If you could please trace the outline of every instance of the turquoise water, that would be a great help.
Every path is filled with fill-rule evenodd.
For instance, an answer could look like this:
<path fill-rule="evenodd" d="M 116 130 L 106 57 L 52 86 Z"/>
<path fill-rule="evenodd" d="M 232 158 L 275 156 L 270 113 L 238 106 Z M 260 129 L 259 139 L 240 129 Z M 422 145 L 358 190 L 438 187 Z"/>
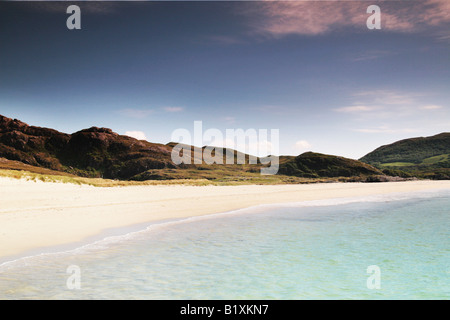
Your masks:
<path fill-rule="evenodd" d="M 369 198 L 332 200 L 274 206 L 259 207 L 223 214 L 153 225 L 142 231 L 110 238 L 72 251 L 35 256 L 3 264 L 0 268 L 0 298 L 5 299 L 446 299 L 450 298 L 450 244 L 449 239 L 450 195 L 448 191 L 421 194 L 402 194 Z M 380 289 L 368 288 L 367 281 L 373 274 L 367 272 L 367 268 L 374 265 L 379 268 Z M 67 281 L 73 279 L 67 268 L 74 265 L 78 268 L 80 289 L 69 289 Z"/>

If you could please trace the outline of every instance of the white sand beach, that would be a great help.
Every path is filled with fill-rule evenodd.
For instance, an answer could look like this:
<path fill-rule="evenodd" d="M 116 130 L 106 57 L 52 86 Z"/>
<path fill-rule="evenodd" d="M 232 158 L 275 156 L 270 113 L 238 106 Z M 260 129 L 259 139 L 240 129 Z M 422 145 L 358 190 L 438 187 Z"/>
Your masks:
<path fill-rule="evenodd" d="M 446 189 L 450 189 L 450 181 L 419 181 L 376 183 L 338 183 L 291 185 L 202 186 L 169 185 L 116 187 L 105 188 L 58 183 L 37 182 L 4 178 L 0 178 L 0 259 L 4 260 L 10 257 L 17 257 L 37 248 L 64 245 L 81 241 L 99 234 L 108 229 L 131 226 L 144 223 L 224 212 L 258 205 L 349 197 L 355 197 L 400 192 L 407 192 Z"/>

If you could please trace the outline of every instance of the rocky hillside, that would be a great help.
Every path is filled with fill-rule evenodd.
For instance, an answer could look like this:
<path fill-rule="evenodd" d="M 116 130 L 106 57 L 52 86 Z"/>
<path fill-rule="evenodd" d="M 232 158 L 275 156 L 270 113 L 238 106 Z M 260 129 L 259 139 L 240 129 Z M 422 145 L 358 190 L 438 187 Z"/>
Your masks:
<path fill-rule="evenodd" d="M 62 133 L 52 129 L 31 126 L 18 120 L 0 116 L 0 157 L 54 170 L 67 172 L 83 176 L 98 176 L 109 178 L 127 179 L 137 174 L 150 169 L 173 168 L 170 155 L 172 148 L 165 145 L 152 143 L 117 134 L 110 129 L 93 127 L 70 134 Z"/>

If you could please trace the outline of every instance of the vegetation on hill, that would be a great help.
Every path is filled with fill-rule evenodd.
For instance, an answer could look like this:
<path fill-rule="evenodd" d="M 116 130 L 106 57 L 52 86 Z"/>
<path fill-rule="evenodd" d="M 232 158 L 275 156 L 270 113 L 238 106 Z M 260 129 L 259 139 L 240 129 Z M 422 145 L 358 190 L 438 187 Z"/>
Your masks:
<path fill-rule="evenodd" d="M 359 159 L 380 169 L 387 175 L 395 175 L 403 177 L 415 177 L 431 179 L 450 179 L 450 133 L 443 133 L 429 137 L 421 137 L 401 140 L 388 145 L 382 146 Z"/>
<path fill-rule="evenodd" d="M 378 169 L 365 163 L 355 160 L 342 157 L 311 152 L 307 152 L 295 157 L 285 160 L 280 167 L 279 173 L 289 175 L 312 178 L 329 177 L 335 177 L 346 176 L 344 177 L 356 176 L 383 175 L 383 173 Z"/>
<path fill-rule="evenodd" d="M 296 156 L 279 156 L 279 170 L 277 175 L 265 176 L 260 174 L 263 158 L 259 158 L 233 150 L 223 150 L 223 164 L 207 164 L 203 158 L 201 163 L 175 164 L 171 156 L 176 143 L 158 144 L 118 134 L 107 128 L 92 127 L 70 134 L 62 133 L 52 129 L 31 126 L 16 119 L 11 119 L 0 115 L 0 169 L 24 170 L 39 175 L 53 176 L 64 175 L 72 179 L 79 177 L 129 181 L 172 181 L 198 180 L 201 185 L 206 181 L 219 184 L 247 184 L 251 183 L 264 184 L 325 182 L 336 181 L 382 181 L 393 180 L 388 176 L 398 176 L 409 178 L 413 175 L 396 172 L 389 168 L 376 167 L 360 161 L 341 157 L 309 152 Z M 439 165 L 448 162 L 448 156 L 434 154 L 421 160 L 428 164 Z M 196 153 L 193 146 L 186 146 L 190 151 L 191 159 L 195 159 Z M 232 164 L 225 164 L 227 155 L 232 155 Z M 243 164 L 236 164 L 239 157 L 244 159 Z M 215 156 L 214 150 L 210 156 Z"/>
<path fill-rule="evenodd" d="M 395 163 L 400 163 L 400 166 L 415 165 L 422 164 L 424 160 L 445 155 L 450 154 L 450 133 L 442 133 L 429 137 L 423 137 L 406 139 L 395 142 L 391 144 L 382 146 L 378 148 L 361 158 L 360 161 L 375 165 L 391 163 L 395 165 Z M 401 165 L 401 163 L 406 163 L 406 165 Z"/>

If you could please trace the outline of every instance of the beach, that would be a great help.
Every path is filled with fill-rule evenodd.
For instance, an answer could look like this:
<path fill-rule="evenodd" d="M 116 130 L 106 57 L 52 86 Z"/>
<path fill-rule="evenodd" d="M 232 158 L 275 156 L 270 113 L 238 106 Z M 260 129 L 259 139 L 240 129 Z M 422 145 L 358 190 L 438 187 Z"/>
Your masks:
<path fill-rule="evenodd" d="M 450 181 L 418 181 L 371 183 L 340 183 L 285 185 L 200 186 L 173 185 L 133 186 L 104 188 L 82 185 L 28 181 L 16 179 L 0 178 L 0 261 L 7 261 L 44 248 L 48 248 L 82 242 L 100 235 L 107 230 L 118 229 L 164 221 L 224 212 L 261 205 L 341 198 L 360 197 L 392 193 L 413 192 L 450 189 Z"/>

